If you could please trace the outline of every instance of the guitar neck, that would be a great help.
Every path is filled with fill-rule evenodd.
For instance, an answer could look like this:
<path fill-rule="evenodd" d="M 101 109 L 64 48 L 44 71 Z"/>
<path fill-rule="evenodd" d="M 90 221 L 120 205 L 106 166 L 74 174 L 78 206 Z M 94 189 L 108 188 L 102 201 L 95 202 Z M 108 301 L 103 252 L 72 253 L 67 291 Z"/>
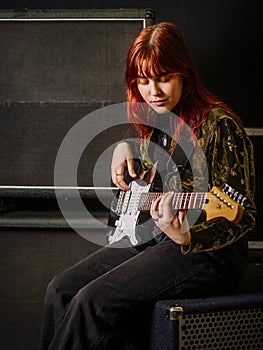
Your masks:
<path fill-rule="evenodd" d="M 182 192 L 178 193 L 174 193 L 172 201 L 172 207 L 174 210 L 185 209 L 202 209 L 203 206 L 206 201 L 206 192 Z M 139 210 L 143 211 L 147 211 L 150 210 L 151 203 L 156 199 L 162 195 L 163 195 L 163 192 L 151 192 L 149 193 L 142 193 L 141 196 L 139 206 Z"/>

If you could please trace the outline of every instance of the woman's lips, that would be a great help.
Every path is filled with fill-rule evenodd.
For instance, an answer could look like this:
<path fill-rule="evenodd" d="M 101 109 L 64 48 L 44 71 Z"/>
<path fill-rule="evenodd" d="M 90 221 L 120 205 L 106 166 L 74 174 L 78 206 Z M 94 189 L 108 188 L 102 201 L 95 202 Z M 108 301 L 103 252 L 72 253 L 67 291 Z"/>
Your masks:
<path fill-rule="evenodd" d="M 152 104 L 156 106 L 161 106 L 165 104 L 166 102 L 166 100 L 155 100 L 157 101 L 152 101 Z"/>

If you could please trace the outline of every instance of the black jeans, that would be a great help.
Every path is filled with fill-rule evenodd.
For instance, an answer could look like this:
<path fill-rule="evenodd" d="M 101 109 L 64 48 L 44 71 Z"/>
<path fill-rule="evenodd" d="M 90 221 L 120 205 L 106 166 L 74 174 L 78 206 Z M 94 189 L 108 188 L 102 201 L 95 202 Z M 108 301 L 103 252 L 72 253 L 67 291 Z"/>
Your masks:
<path fill-rule="evenodd" d="M 159 242 L 142 250 L 131 247 L 125 247 L 125 241 L 118 244 L 119 248 L 112 247 L 103 247 L 72 267 L 54 277 L 47 288 L 45 300 L 45 308 L 41 340 L 41 350 L 56 350 L 107 349 L 113 350 L 130 348 L 124 346 L 126 333 L 130 333 L 128 325 L 131 315 L 143 315 L 139 313 L 146 307 L 150 307 L 158 300 L 168 298 L 195 297 L 203 295 L 212 295 L 224 292 L 235 284 L 237 276 L 225 260 L 218 260 L 208 253 L 181 254 L 180 246 L 166 238 Z M 133 333 L 129 337 L 133 339 Z M 120 338 L 124 338 L 122 343 Z"/>

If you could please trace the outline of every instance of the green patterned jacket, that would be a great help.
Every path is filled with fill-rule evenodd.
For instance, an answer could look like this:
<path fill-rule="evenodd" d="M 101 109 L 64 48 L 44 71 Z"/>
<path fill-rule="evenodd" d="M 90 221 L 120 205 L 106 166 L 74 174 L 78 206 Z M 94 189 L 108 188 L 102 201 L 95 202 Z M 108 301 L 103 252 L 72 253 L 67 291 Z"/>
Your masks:
<path fill-rule="evenodd" d="M 200 151 L 195 152 L 191 165 L 186 171 L 180 183 L 182 189 L 189 191 L 195 191 L 200 189 L 206 181 L 206 176 L 210 189 L 214 186 L 222 188 L 225 183 L 228 184 L 241 194 L 246 197 L 243 214 L 241 220 L 236 224 L 224 218 L 217 218 L 213 220 L 207 221 L 204 215 L 200 215 L 198 219 L 190 226 L 191 238 L 191 246 L 184 253 L 192 252 L 209 251 L 222 248 L 235 242 L 249 231 L 253 229 L 255 222 L 256 210 L 254 202 L 255 186 L 255 174 L 253 150 L 252 144 L 240 122 L 232 115 L 221 108 L 213 108 L 209 114 L 205 122 L 199 127 L 198 140 L 201 147 L 197 147 Z M 147 146 L 149 142 L 142 142 L 140 149 L 142 164 L 151 164 L 148 154 Z M 169 178 L 168 183 L 169 190 L 178 191 L 178 174 L 172 173 Z M 205 163 L 200 157 L 205 157 Z M 195 173 L 194 178 L 190 173 Z"/>

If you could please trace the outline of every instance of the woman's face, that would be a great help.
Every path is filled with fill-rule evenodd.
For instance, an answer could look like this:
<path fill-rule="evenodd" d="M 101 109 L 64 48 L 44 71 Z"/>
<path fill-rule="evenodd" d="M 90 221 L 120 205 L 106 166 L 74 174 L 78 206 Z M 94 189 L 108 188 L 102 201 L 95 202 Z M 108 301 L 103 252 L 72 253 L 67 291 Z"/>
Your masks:
<path fill-rule="evenodd" d="M 148 77 L 144 76 L 138 76 L 137 83 L 138 89 L 142 97 L 146 103 L 154 109 L 157 113 L 162 114 L 166 113 L 170 111 L 176 106 L 180 99 L 182 94 L 183 85 L 183 81 L 182 76 L 175 73 L 162 73 L 161 75 Z"/>

